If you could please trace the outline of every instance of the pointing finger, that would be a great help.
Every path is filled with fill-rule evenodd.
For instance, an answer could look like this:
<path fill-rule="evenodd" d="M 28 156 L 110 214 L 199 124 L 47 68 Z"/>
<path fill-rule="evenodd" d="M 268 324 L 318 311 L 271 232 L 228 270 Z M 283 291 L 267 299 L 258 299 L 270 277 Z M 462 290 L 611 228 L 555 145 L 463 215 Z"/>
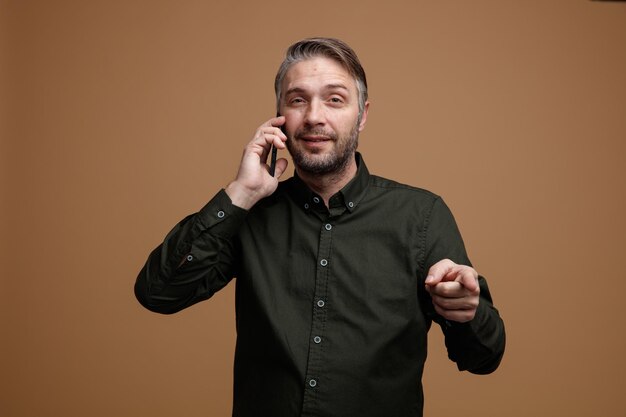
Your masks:
<path fill-rule="evenodd" d="M 473 268 L 467 267 L 460 270 L 455 281 L 458 282 L 470 292 L 474 292 L 479 291 L 478 279 L 476 271 Z"/>

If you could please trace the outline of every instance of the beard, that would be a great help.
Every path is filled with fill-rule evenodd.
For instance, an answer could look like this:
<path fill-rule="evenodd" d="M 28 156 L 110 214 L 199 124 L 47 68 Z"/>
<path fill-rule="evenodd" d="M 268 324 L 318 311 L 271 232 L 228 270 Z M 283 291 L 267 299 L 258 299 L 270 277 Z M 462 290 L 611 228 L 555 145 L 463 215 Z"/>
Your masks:
<path fill-rule="evenodd" d="M 305 128 L 297 130 L 293 136 L 287 140 L 286 144 L 295 165 L 299 169 L 308 173 L 319 175 L 342 172 L 349 164 L 358 146 L 358 140 L 359 132 L 357 123 L 346 136 L 339 136 L 334 133 L 327 132 L 322 129 L 313 129 Z M 299 138 L 307 135 L 319 135 L 328 137 L 334 143 L 334 147 L 326 153 L 310 153 L 300 147 L 298 143 Z"/>

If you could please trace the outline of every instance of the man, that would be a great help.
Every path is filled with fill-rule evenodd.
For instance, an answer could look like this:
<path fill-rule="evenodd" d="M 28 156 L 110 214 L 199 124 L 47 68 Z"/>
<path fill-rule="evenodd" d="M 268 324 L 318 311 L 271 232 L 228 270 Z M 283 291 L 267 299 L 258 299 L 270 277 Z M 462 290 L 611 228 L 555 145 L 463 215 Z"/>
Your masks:
<path fill-rule="evenodd" d="M 504 352 L 504 326 L 492 303 L 486 282 L 471 266 L 452 215 L 441 199 L 430 192 L 370 175 L 360 154 L 356 152 L 358 136 L 365 126 L 369 109 L 366 78 L 356 54 L 344 43 L 333 38 L 306 39 L 291 46 L 278 72 L 275 85 L 279 116 L 262 123 L 245 149 L 236 178 L 198 213 L 186 218 L 169 233 L 162 245 L 152 252 L 134 287 L 138 299 L 147 309 L 170 314 L 210 297 L 236 276 L 237 345 L 235 355 L 234 416 L 385 416 L 422 416 L 423 403 L 421 379 L 426 353 L 427 332 L 433 320 L 443 328 L 449 356 L 461 370 L 482 374 L 494 371 Z M 288 161 L 278 159 L 273 177 L 266 162 L 272 146 L 289 150 L 295 165 L 295 177 L 279 183 Z"/>

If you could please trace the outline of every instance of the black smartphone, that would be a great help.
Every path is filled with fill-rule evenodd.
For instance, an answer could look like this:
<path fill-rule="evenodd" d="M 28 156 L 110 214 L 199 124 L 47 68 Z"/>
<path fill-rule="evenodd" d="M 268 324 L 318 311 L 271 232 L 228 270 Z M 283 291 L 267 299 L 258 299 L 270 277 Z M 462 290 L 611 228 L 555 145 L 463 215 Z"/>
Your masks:
<path fill-rule="evenodd" d="M 271 159 L 270 164 L 269 175 L 273 177 L 275 173 L 276 160 L 277 156 L 277 148 L 273 145 L 272 144 L 271 153 Z"/>
<path fill-rule="evenodd" d="M 276 160 L 277 156 L 277 148 L 273 145 L 272 144 L 271 150 L 271 154 L 270 167 L 269 174 L 273 177 L 275 173 Z M 284 124 L 280 126 L 280 128 L 283 133 L 285 133 Z M 280 113 L 276 113 L 276 117 L 280 117 Z"/>

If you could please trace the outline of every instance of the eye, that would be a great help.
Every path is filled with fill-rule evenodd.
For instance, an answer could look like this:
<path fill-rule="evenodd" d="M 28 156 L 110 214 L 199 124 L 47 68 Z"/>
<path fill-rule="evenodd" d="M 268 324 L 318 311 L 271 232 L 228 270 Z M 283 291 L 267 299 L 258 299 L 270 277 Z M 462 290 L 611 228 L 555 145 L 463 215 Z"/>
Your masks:
<path fill-rule="evenodd" d="M 340 104 L 344 102 L 344 101 L 341 97 L 337 96 L 333 96 L 331 97 L 330 97 L 329 101 L 334 104 Z"/>
<path fill-rule="evenodd" d="M 300 104 L 305 102 L 306 101 L 302 98 L 300 97 L 296 97 L 289 100 L 290 105 L 291 104 Z"/>

